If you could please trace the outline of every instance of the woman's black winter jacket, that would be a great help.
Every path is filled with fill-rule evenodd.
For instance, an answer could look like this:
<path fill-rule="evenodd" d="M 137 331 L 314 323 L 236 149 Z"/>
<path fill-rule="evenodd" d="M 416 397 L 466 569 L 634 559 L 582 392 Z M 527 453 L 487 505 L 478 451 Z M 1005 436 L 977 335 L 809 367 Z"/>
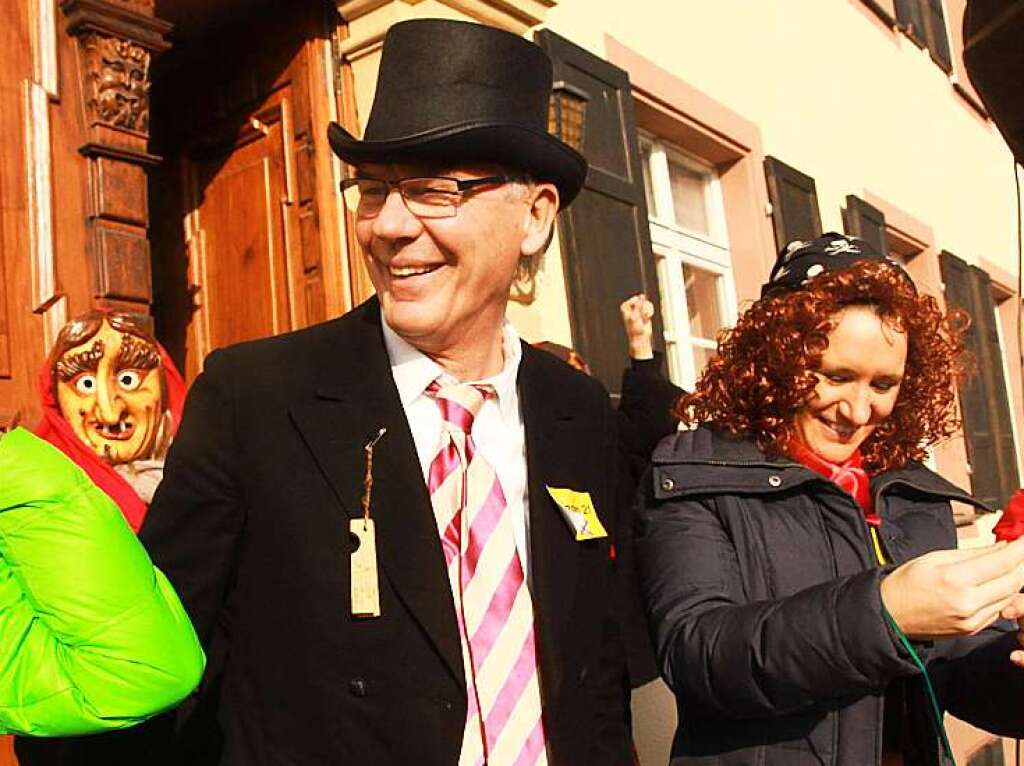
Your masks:
<path fill-rule="evenodd" d="M 637 552 L 642 591 L 662 673 L 677 697 L 679 724 L 673 747 L 672 766 L 795 766 L 814 765 L 862 766 L 880 763 L 884 702 L 887 690 L 906 707 L 907 764 L 949 764 L 943 754 L 921 674 L 883 618 L 879 582 L 891 567 L 933 550 L 957 546 L 950 500 L 976 503 L 968 495 L 920 464 L 880 474 L 870 481 L 888 567 L 878 566 L 862 511 L 850 496 L 816 473 L 786 458 L 768 458 L 752 442 L 738 440 L 703 426 L 665 438 L 654 453 L 652 469 L 641 485 Z M 994 734 L 1024 735 L 1024 673 L 1008 661 L 1017 644 L 1013 626 L 1003 622 L 969 638 L 944 640 L 915 647 L 927 665 L 941 708 Z"/>

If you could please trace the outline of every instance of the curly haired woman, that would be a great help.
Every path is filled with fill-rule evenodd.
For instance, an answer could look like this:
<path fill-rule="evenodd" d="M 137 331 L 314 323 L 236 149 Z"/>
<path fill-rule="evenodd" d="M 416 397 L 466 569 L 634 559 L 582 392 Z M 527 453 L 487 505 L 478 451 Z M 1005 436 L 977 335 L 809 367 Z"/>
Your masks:
<path fill-rule="evenodd" d="M 760 297 L 725 336 L 693 393 L 680 399 L 676 414 L 694 428 L 664 440 L 654 454 L 653 476 L 643 492 L 642 532 L 637 542 L 646 604 L 663 675 L 676 694 L 680 725 L 673 745 L 673 765 L 947 764 L 953 761 L 941 720 L 944 710 L 998 734 L 1024 734 L 1024 673 L 1013 664 L 1024 664 L 1011 621 L 1024 614 L 1019 592 L 1024 583 L 1024 542 L 958 552 L 950 501 L 977 502 L 921 464 L 926 448 L 955 431 L 953 382 L 962 372 L 965 319 L 959 311 L 944 316 L 933 298 L 919 294 L 902 268 L 860 240 L 828 234 L 809 243 L 794 243 L 780 257 Z"/>

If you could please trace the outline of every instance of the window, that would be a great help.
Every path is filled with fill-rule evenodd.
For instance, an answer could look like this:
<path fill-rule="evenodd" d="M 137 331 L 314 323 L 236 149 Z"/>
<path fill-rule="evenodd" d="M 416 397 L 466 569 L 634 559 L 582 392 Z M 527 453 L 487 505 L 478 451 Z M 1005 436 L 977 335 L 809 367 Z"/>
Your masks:
<path fill-rule="evenodd" d="M 691 390 L 704 367 L 715 351 L 719 330 L 736 322 L 736 302 L 720 182 L 714 167 L 691 156 L 681 149 L 648 134 L 642 134 L 640 144 L 652 244 L 655 255 L 665 331 L 666 351 L 671 379 L 686 390 Z"/>
<path fill-rule="evenodd" d="M 1003 745 L 999 740 L 994 740 L 989 742 L 969 756 L 966 766 L 1004 766 L 1005 761 L 1004 756 Z"/>
<path fill-rule="evenodd" d="M 952 72 L 951 58 L 942 0 L 896 0 L 897 21 L 900 27 L 915 43 L 929 51 L 933 60 L 947 73 Z"/>

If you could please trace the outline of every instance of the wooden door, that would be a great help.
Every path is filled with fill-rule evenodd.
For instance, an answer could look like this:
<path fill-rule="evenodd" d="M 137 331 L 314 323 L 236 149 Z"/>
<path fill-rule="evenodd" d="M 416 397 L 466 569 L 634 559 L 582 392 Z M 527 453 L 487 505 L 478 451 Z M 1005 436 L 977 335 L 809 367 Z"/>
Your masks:
<path fill-rule="evenodd" d="M 186 161 L 185 167 L 193 203 L 188 223 L 191 276 L 198 312 L 193 328 L 193 346 L 200 359 L 212 349 L 245 340 L 277 334 L 309 324 L 312 312 L 301 291 L 302 258 L 297 249 L 294 169 L 290 161 L 296 149 L 291 123 L 290 86 L 275 94 L 251 115 L 236 139 L 218 155 Z"/>
<path fill-rule="evenodd" d="M 297 0 L 293 3 L 255 5 L 245 17 L 185 43 L 168 54 L 166 69 L 154 80 L 153 114 L 154 149 L 165 157 L 150 183 L 154 287 L 154 314 L 158 335 L 190 381 L 201 370 L 205 355 L 218 347 L 298 329 L 343 311 L 339 251 L 337 197 L 326 130 L 330 92 L 326 82 L 325 57 L 334 20 L 323 0 Z"/>

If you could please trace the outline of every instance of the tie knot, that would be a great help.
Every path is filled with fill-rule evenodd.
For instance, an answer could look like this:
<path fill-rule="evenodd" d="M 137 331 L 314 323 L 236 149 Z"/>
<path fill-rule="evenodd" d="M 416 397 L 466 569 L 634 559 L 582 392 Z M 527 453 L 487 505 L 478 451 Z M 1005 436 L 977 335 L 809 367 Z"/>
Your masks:
<path fill-rule="evenodd" d="M 444 421 L 450 424 L 467 435 L 471 433 L 474 420 L 486 398 L 495 394 L 493 387 L 489 385 L 465 383 L 441 386 L 438 382 L 434 380 L 427 389 L 427 393 L 437 401 Z"/>

